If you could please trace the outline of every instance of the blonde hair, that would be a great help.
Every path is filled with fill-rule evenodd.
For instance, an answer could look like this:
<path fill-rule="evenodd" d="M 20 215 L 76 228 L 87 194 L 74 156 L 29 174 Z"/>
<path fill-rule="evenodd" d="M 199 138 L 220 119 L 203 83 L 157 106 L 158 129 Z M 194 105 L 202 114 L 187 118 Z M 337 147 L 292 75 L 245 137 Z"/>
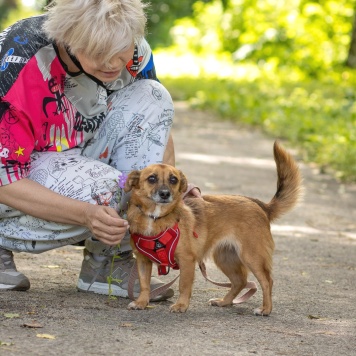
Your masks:
<path fill-rule="evenodd" d="M 55 0 L 47 7 L 48 13 L 48 17 L 43 26 L 44 30 L 50 39 L 55 41 L 57 45 L 66 46 L 72 54 L 80 52 L 91 59 L 99 59 L 105 62 L 109 62 L 114 55 L 130 48 L 134 42 L 138 41 L 145 35 L 146 16 L 144 10 L 147 6 L 139 0 Z"/>

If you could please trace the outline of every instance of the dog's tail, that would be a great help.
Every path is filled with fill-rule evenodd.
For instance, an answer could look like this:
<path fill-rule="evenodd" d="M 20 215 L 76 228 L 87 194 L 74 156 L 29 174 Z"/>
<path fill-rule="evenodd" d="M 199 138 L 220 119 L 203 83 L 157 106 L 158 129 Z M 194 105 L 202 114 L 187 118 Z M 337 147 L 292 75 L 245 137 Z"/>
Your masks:
<path fill-rule="evenodd" d="M 290 154 L 276 141 L 274 144 L 274 158 L 276 163 L 278 179 L 277 184 L 277 190 L 273 198 L 266 206 L 267 213 L 270 221 L 272 221 L 291 210 L 299 201 L 303 196 L 302 177 L 298 165 Z"/>

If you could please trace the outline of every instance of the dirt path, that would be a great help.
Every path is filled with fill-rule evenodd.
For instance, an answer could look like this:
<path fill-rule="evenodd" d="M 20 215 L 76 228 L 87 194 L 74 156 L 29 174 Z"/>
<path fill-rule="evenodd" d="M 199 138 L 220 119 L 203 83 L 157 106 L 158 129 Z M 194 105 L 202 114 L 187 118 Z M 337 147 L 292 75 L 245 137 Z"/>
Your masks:
<path fill-rule="evenodd" d="M 254 317 L 252 311 L 261 302 L 261 290 L 249 301 L 239 307 L 219 308 L 207 306 L 209 298 L 223 295 L 224 290 L 204 281 L 198 272 L 191 307 L 186 314 L 178 315 L 168 313 L 169 302 L 162 302 L 143 312 L 126 310 L 128 299 L 109 302 L 105 296 L 78 293 L 75 288 L 82 257 L 80 248 L 68 247 L 40 255 L 16 254 L 17 267 L 30 278 L 33 287 L 27 292 L 0 293 L 0 355 L 241 355 L 349 355 L 354 355 L 356 348 L 356 288 L 355 284 L 356 266 L 356 185 L 339 185 L 329 176 L 320 174 L 310 166 L 301 165 L 305 181 L 306 195 L 304 203 L 273 226 L 276 249 L 274 257 L 274 310 L 269 318 Z M 199 185 L 204 193 L 223 193 L 248 195 L 267 201 L 274 195 L 276 183 L 275 167 L 272 156 L 273 141 L 257 132 L 243 129 L 231 123 L 215 121 L 211 115 L 189 111 L 183 103 L 177 103 L 174 135 L 176 144 L 177 166 L 185 172 L 189 180 Z M 209 272 L 215 279 L 223 279 L 210 263 Z M 39 338 L 39 334 L 51 335 L 55 339 Z M 42 328 L 25 327 L 26 324 Z M 177 294 L 177 283 L 173 286 Z"/>

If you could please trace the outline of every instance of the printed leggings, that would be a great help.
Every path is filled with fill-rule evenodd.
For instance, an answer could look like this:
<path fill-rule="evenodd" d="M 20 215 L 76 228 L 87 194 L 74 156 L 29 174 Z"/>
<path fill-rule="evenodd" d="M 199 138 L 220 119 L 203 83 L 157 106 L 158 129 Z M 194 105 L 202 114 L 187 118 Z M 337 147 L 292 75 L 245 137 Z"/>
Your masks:
<path fill-rule="evenodd" d="M 110 110 L 103 122 L 91 140 L 81 147 L 59 152 L 33 152 L 31 168 L 29 178 L 62 195 L 94 204 L 104 204 L 117 208 L 119 212 L 124 210 L 127 203 L 127 198 L 118 186 L 118 180 L 134 169 L 141 169 L 150 164 L 162 162 L 163 156 L 168 139 L 173 120 L 174 112 L 172 100 L 168 92 L 160 83 L 150 80 L 139 80 L 114 93 L 108 98 Z M 86 239 L 86 246 L 92 246 L 91 250 L 99 251 L 103 254 L 109 254 L 112 249 L 92 239 L 91 231 L 82 226 L 63 224 L 47 221 L 25 214 L 6 205 L 0 204 L 0 247 L 17 252 L 39 253 L 63 246 L 77 243 Z M 128 233 L 121 244 L 121 251 L 130 250 Z"/>

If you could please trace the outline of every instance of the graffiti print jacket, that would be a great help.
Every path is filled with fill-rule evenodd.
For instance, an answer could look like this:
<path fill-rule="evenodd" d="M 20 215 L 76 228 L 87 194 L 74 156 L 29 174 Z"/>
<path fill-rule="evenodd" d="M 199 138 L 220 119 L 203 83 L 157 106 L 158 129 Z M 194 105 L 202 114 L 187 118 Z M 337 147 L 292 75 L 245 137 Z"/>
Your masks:
<path fill-rule="evenodd" d="M 61 61 L 55 44 L 48 40 L 41 27 L 47 16 L 42 15 L 22 20 L 0 33 L 0 186 L 11 183 L 27 176 L 30 168 L 30 156 L 33 151 L 62 151 L 75 147 L 92 138 L 96 130 L 100 125 L 107 113 L 107 98 L 110 93 L 120 89 L 136 80 L 146 78 L 157 80 L 153 61 L 152 52 L 148 44 L 144 39 L 135 46 L 134 56 L 115 82 L 105 84 L 91 78 L 82 72 L 76 73 L 71 73 L 66 70 L 66 65 Z"/>

